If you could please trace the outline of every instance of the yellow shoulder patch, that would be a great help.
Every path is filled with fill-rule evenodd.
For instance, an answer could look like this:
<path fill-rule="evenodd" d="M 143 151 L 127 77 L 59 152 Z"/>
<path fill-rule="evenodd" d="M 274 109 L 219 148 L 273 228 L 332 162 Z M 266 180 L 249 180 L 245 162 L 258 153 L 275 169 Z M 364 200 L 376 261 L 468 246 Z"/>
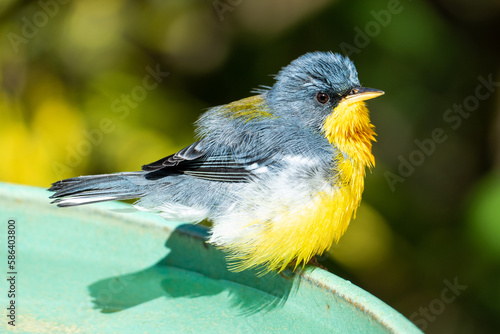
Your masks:
<path fill-rule="evenodd" d="M 220 113 L 227 117 L 234 118 L 232 119 L 240 118 L 244 119 L 246 123 L 247 122 L 254 119 L 265 118 L 271 118 L 275 117 L 270 111 L 267 104 L 261 95 L 256 95 L 251 97 L 245 98 L 228 104 L 224 106 L 220 109 Z"/>

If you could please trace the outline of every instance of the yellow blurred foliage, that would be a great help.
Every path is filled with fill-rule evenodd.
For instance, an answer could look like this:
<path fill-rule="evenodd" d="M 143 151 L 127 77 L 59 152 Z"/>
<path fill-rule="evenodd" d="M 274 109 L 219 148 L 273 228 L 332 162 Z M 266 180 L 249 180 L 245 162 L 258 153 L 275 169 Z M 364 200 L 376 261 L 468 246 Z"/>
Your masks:
<path fill-rule="evenodd" d="M 49 96 L 46 100 L 40 101 L 33 111 L 32 121 L 28 122 L 24 119 L 23 105 L 18 101 L 7 102 L 7 98 L 2 99 L 1 105 L 2 113 L 1 119 L 2 129 L 0 133 L 0 147 L 2 147 L 2 164 L 0 164 L 0 180 L 31 185 L 46 186 L 55 181 L 58 177 L 57 171 L 54 167 L 56 163 L 66 164 L 67 154 L 67 147 L 75 146 L 82 138 L 82 129 L 84 129 L 84 123 L 81 117 L 74 108 L 60 97 Z M 81 165 L 72 167 L 77 170 L 83 170 L 85 160 L 82 160 Z"/>

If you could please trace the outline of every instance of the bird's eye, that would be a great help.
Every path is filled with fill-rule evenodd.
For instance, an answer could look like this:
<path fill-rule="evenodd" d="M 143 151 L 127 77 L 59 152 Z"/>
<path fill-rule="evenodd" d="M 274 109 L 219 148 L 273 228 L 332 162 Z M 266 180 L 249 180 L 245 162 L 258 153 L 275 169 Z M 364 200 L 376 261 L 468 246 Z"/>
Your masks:
<path fill-rule="evenodd" d="M 321 92 L 318 92 L 316 96 L 318 102 L 322 104 L 323 104 L 327 103 L 330 99 L 329 95 L 325 93 Z"/>

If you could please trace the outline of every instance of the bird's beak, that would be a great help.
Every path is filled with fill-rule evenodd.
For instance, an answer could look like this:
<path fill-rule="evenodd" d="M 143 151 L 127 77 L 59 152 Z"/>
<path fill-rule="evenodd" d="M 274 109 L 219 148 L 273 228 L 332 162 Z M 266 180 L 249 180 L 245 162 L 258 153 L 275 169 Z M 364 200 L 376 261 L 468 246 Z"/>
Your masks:
<path fill-rule="evenodd" d="M 353 89 L 344 97 L 344 101 L 351 103 L 353 102 L 362 101 L 374 98 L 384 94 L 385 92 L 377 89 L 362 87 L 357 87 Z"/>

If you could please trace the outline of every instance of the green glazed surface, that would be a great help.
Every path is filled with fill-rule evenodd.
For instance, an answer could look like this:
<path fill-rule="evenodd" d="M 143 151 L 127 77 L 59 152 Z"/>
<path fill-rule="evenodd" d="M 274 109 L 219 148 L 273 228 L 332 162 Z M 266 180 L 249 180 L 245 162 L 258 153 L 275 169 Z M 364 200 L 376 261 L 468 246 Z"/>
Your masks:
<path fill-rule="evenodd" d="M 207 232 L 204 227 L 166 221 L 152 213 L 139 212 L 128 204 L 115 202 L 68 208 L 58 208 L 50 204 L 48 191 L 38 188 L 0 183 L 1 255 L 4 274 L 7 274 L 7 223 L 11 218 L 16 223 L 16 328 L 6 323 L 10 320 L 4 316 L 0 326 L 0 332 L 35 333 L 256 333 L 283 332 L 316 333 L 421 333 L 416 327 L 400 314 L 373 296 L 345 280 L 318 268 L 306 267 L 305 271 L 297 274 L 286 272 L 284 276 L 270 274 L 260 277 L 253 271 L 234 273 L 228 271 L 223 253 L 204 242 Z M 7 281 L 1 283 L 2 310 L 8 305 Z"/>

